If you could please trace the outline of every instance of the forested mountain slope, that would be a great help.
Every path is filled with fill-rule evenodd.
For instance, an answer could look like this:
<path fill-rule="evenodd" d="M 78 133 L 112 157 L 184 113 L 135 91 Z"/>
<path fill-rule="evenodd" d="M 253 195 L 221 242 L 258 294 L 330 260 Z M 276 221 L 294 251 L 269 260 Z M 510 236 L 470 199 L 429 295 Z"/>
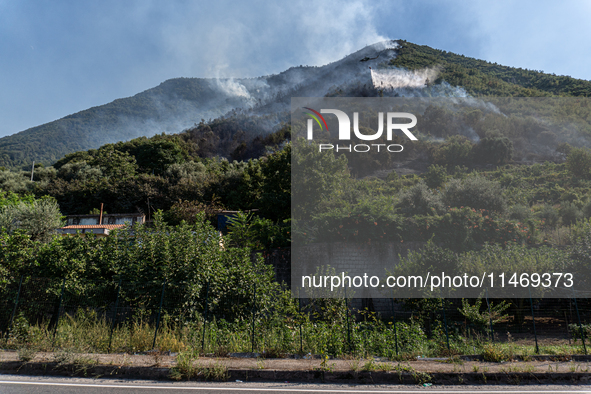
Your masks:
<path fill-rule="evenodd" d="M 385 70 L 402 74 L 421 70 L 432 79 L 428 80 L 427 95 L 449 95 L 451 91 L 440 86 L 452 87 L 470 95 L 521 96 L 588 96 L 591 92 L 591 82 L 529 70 L 508 67 L 398 40 L 374 44 L 333 63 L 320 67 L 293 67 L 277 75 L 248 79 L 216 79 L 182 78 L 167 80 L 158 86 L 128 98 L 119 99 L 105 105 L 94 107 L 36 127 L 0 139 L 0 165 L 9 168 L 21 168 L 33 162 L 51 164 L 68 153 L 97 148 L 104 144 L 163 133 L 177 133 L 205 120 L 215 119 L 233 110 L 245 110 L 249 116 L 256 114 L 270 117 L 264 122 L 257 122 L 259 129 L 248 131 L 252 138 L 276 131 L 287 118 L 278 115 L 288 108 L 290 97 L 335 95 L 364 96 L 377 94 L 369 67 L 373 67 L 376 75 Z M 407 85 L 405 95 L 424 94 L 422 86 Z M 236 147 L 223 152 L 229 157 Z M 238 151 L 235 158 L 244 156 Z"/>

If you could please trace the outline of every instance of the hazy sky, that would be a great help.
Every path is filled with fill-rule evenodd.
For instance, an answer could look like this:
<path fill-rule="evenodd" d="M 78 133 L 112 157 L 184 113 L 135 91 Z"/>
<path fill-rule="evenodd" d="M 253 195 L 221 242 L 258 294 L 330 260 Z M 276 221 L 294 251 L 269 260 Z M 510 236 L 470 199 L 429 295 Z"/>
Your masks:
<path fill-rule="evenodd" d="M 336 60 L 364 46 L 381 40 L 402 38 L 412 42 L 498 63 L 591 80 L 591 1 L 502 0 L 478 1 L 429 0 L 383 1 L 297 1 L 181 1 L 117 0 L 83 1 L 0 0 L 0 137 L 18 132 L 115 99 L 133 95 L 174 77 L 257 76 L 280 72 L 294 65 L 320 65 Z"/>

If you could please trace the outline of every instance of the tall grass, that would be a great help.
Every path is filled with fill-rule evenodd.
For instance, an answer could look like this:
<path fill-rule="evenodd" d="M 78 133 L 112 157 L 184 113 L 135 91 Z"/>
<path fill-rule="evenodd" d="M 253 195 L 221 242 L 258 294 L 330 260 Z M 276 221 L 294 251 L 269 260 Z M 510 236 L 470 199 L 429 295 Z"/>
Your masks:
<path fill-rule="evenodd" d="M 437 357 L 465 354 L 534 355 L 535 344 L 518 344 L 512 341 L 491 343 L 487 336 L 476 333 L 454 333 L 450 334 L 449 351 L 444 331 L 439 327 L 433 330 L 429 339 L 418 322 L 398 322 L 395 335 L 392 323 L 380 320 L 375 314 L 366 314 L 357 321 L 344 319 L 329 321 L 320 319 L 314 320 L 307 315 L 299 318 L 268 319 L 260 318 L 255 321 L 254 350 L 268 357 L 277 357 L 286 354 L 312 354 L 365 357 L 378 356 L 393 359 L 412 359 L 418 356 Z M 17 317 L 9 334 L 0 340 L 0 347 L 7 349 L 18 349 L 27 348 L 39 351 L 56 351 L 66 349 L 71 352 L 88 353 L 139 353 L 153 350 L 155 324 L 146 319 L 136 317 L 112 327 L 110 320 L 92 311 L 81 310 L 72 315 L 66 314 L 61 318 L 57 329 L 50 327 L 48 322 L 30 324 L 21 316 Z M 181 324 L 164 315 L 158 331 L 155 349 L 165 352 L 191 352 L 221 356 L 236 352 L 251 352 L 253 344 L 252 322 L 246 321 L 229 322 L 222 320 L 213 320 L 204 324 L 202 320 Z M 540 346 L 540 353 L 554 355 L 581 354 L 583 350 L 580 341 L 570 345 Z M 396 338 L 398 342 L 398 354 L 396 354 Z"/>

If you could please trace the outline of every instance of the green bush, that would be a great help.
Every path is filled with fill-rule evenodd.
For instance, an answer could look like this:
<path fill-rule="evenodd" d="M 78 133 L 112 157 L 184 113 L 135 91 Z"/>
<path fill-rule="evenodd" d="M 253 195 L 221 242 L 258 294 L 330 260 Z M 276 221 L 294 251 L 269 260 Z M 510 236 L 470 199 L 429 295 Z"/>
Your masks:
<path fill-rule="evenodd" d="M 582 213 L 584 218 L 591 218 L 591 200 L 584 205 L 582 209 Z"/>
<path fill-rule="evenodd" d="M 567 157 L 566 164 L 568 171 L 573 175 L 577 177 L 584 178 L 589 178 L 591 175 L 591 153 L 588 149 L 582 148 L 573 148 L 570 152 Z"/>
<path fill-rule="evenodd" d="M 480 213 L 467 207 L 460 208 L 451 208 L 446 214 L 442 216 L 435 233 L 436 240 L 444 243 L 445 246 L 453 250 L 463 250 L 471 248 L 474 244 L 474 240 L 472 236 L 474 228 L 482 217 Z"/>
<path fill-rule="evenodd" d="M 473 149 L 473 153 L 474 161 L 478 163 L 489 164 L 504 164 L 508 162 L 512 159 L 513 151 L 513 143 L 506 137 L 488 137 L 482 139 Z"/>
<path fill-rule="evenodd" d="M 506 348 L 502 348 L 501 346 L 493 344 L 484 344 L 483 351 L 482 355 L 485 361 L 490 362 L 501 362 L 508 361 L 512 360 L 513 356 L 512 352 Z"/>
<path fill-rule="evenodd" d="M 236 216 L 231 217 L 228 221 L 228 232 L 233 243 L 240 247 L 248 247 L 255 250 L 268 249 L 278 247 L 284 247 L 289 246 L 290 219 L 288 219 L 278 224 L 273 223 L 270 219 L 262 218 L 251 213 L 246 214 L 242 212 L 238 212 Z"/>
<path fill-rule="evenodd" d="M 484 177 L 469 177 L 462 181 L 454 179 L 447 183 L 443 197 L 443 201 L 446 206 L 453 207 L 470 207 L 476 209 L 483 209 L 491 211 L 504 212 L 506 208 L 506 201 L 502 193 L 502 189 L 500 183 L 483 178 Z"/>
<path fill-rule="evenodd" d="M 424 346 L 427 341 L 427 337 L 420 325 L 414 322 L 406 323 L 400 321 L 397 325 L 397 331 L 400 343 L 404 352 L 413 352 L 419 350 Z"/>
<path fill-rule="evenodd" d="M 402 258 L 398 264 L 387 275 L 400 276 L 404 276 L 415 275 L 420 272 L 444 272 L 450 275 L 458 271 L 458 254 L 448 249 L 440 247 L 433 242 L 429 241 L 425 247 L 418 251 L 409 251 L 406 257 Z M 412 297 L 418 298 L 426 294 L 432 297 L 436 295 L 427 288 L 417 288 L 412 289 L 408 288 L 404 289 L 405 299 L 409 296 L 409 291 L 413 291 Z M 393 288 L 394 296 L 399 289 Z"/>
<path fill-rule="evenodd" d="M 527 273 L 531 277 L 532 274 L 538 274 L 546 272 L 557 272 L 568 269 L 564 265 L 568 263 L 568 253 L 562 250 L 545 246 L 537 248 L 532 248 L 526 245 L 519 245 L 515 243 L 507 243 L 507 245 L 494 245 L 486 244 L 479 250 L 470 251 L 460 254 L 458 265 L 460 272 L 465 272 L 471 275 L 479 276 L 486 272 L 489 273 L 492 269 L 496 272 L 512 272 L 517 274 L 518 279 L 522 273 Z M 535 287 L 531 286 L 532 295 L 536 297 L 547 292 L 551 294 L 554 290 L 548 287 L 540 286 Z M 507 286 L 508 276 L 504 285 Z"/>
<path fill-rule="evenodd" d="M 548 204 L 544 204 L 541 210 L 537 214 L 538 218 L 544 221 L 543 222 L 544 226 L 554 228 L 558 224 L 560 217 L 558 211 Z"/>
<path fill-rule="evenodd" d="M 562 202 L 560 209 L 560 215 L 562 219 L 562 224 L 569 226 L 575 223 L 583 218 L 583 212 L 574 204 L 570 202 Z"/>
<path fill-rule="evenodd" d="M 448 178 L 446 167 L 435 164 L 429 166 L 427 171 L 423 176 L 425 182 L 429 188 L 438 188 L 442 186 L 446 182 Z"/>
<path fill-rule="evenodd" d="M 465 137 L 458 135 L 453 135 L 446 142 L 434 150 L 432 156 L 433 156 L 433 160 L 436 164 L 453 165 L 458 165 L 468 163 L 471 158 L 471 152 L 474 144 Z"/>
<path fill-rule="evenodd" d="M 421 182 L 401 192 L 399 197 L 399 201 L 396 205 L 403 213 L 410 215 L 431 215 L 443 212 L 444 208 L 441 199 L 440 194 L 432 192 L 424 181 Z"/>
<path fill-rule="evenodd" d="M 491 301 L 489 309 L 484 308 L 485 310 L 481 312 L 482 298 L 477 298 L 474 305 L 470 305 L 469 301 L 465 299 L 462 299 L 462 308 L 458 308 L 458 311 L 470 322 L 478 327 L 481 331 L 485 331 L 491 324 L 493 325 L 503 320 L 509 316 L 502 313 L 509 308 L 511 304 L 503 301 L 495 306 Z"/>
<path fill-rule="evenodd" d="M 516 204 L 509 209 L 509 218 L 512 219 L 517 220 L 521 222 L 525 222 L 531 218 L 533 214 L 531 208 L 528 206 L 521 204 Z"/>
<path fill-rule="evenodd" d="M 576 274 L 577 288 L 582 289 L 588 289 L 591 283 L 591 274 L 588 268 L 591 264 L 591 223 L 589 222 L 576 226 L 578 227 L 573 233 L 573 243 L 569 251 L 569 257 L 568 262 L 570 265 L 569 269 L 573 270 Z"/>

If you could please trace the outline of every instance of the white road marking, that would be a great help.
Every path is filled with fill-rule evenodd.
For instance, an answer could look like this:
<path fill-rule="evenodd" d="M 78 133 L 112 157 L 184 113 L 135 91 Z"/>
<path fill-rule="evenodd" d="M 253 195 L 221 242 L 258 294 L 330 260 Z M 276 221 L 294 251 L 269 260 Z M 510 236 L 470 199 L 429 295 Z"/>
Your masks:
<path fill-rule="evenodd" d="M 301 389 L 279 388 L 269 388 L 255 387 L 251 388 L 239 387 L 201 387 L 197 386 L 191 387 L 166 386 L 132 385 L 100 384 L 66 383 L 33 382 L 15 381 L 0 381 L 0 384 L 29 385 L 52 386 L 80 387 L 101 388 L 119 388 L 142 389 L 155 389 L 160 390 L 164 389 L 173 390 L 201 390 L 222 391 L 235 390 L 233 391 L 282 392 L 308 392 L 323 393 L 327 392 L 338 393 L 411 393 L 415 394 L 420 391 L 427 391 L 430 393 L 453 394 L 465 394 L 470 391 L 474 391 L 478 390 L 478 393 L 497 394 L 501 393 L 506 394 L 530 393 L 543 394 L 572 393 L 591 393 L 591 390 L 545 390 L 547 391 L 533 390 L 510 391 L 502 390 L 483 390 L 479 387 L 469 388 L 465 390 L 445 390 L 425 388 L 419 388 L 412 390 L 351 390 L 337 389 L 333 390 L 329 389 Z"/>

